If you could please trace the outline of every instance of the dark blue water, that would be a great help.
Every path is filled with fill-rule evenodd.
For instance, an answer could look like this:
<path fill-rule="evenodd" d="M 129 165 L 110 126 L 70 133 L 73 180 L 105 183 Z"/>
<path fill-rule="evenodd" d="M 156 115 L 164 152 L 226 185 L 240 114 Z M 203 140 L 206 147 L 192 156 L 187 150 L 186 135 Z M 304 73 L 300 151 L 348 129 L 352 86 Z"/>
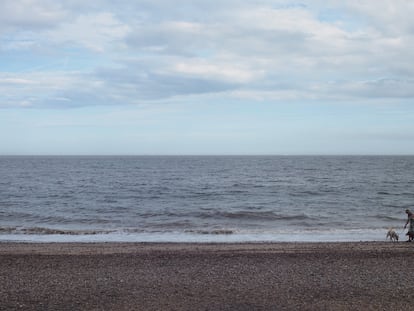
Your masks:
<path fill-rule="evenodd" d="M 330 156 L 159 156 L 138 156 L 134 157 L 0 157 L 0 240 L 59 241 L 203 241 L 280 241 L 381 240 L 385 238 L 386 228 L 394 227 L 401 231 L 405 221 L 404 209 L 414 207 L 414 157 Z"/>

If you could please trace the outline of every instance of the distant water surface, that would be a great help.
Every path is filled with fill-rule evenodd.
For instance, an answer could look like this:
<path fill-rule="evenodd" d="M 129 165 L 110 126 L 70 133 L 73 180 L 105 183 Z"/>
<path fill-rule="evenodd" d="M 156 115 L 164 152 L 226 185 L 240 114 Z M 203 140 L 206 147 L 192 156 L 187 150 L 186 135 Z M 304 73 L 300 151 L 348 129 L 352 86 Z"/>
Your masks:
<path fill-rule="evenodd" d="M 202 156 L 67 157 L 19 156 L 15 157 L 0 157 L 0 240 L 29 241 L 178 241 L 209 242 L 276 241 L 330 241 L 385 240 L 386 228 L 394 226 L 401 235 L 405 219 L 404 209 L 414 207 L 414 157 L 406 156 Z"/>

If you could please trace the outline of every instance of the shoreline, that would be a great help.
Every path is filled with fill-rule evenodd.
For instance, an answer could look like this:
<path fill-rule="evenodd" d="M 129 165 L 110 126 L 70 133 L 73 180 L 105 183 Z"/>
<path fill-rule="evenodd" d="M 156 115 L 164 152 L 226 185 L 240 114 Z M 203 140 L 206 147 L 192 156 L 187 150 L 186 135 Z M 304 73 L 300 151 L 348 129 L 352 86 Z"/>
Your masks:
<path fill-rule="evenodd" d="M 327 241 L 303 242 L 299 241 L 277 242 L 183 242 L 114 242 L 110 241 L 106 242 L 54 242 L 0 241 L 0 255 L 11 254 L 54 254 L 58 255 L 66 254 L 70 255 L 91 254 L 138 254 L 142 252 L 161 251 L 169 252 L 204 251 L 208 252 L 213 251 L 220 252 L 237 251 L 268 252 L 275 253 L 298 252 L 296 253 L 311 252 L 330 251 L 339 252 L 352 250 L 365 251 L 398 251 L 409 252 L 411 248 L 414 252 L 414 243 L 384 241 Z"/>
<path fill-rule="evenodd" d="M 26 243 L 0 242 L 0 305 L 8 310 L 207 310 L 395 310 L 410 309 L 414 302 L 412 295 L 414 288 L 414 272 L 411 259 L 414 253 L 414 243 L 370 242 L 291 242 L 269 243 L 44 243 Z"/>
<path fill-rule="evenodd" d="M 390 227 L 364 228 L 332 229 L 326 228 L 310 228 L 301 230 L 293 229 L 284 229 L 272 230 L 268 229 L 258 230 L 245 230 L 234 228 L 209 229 L 199 230 L 199 229 L 179 231 L 135 232 L 134 229 L 119 228 L 105 229 L 61 229 L 41 227 L 4 227 L 0 229 L 0 242 L 6 242 L 51 243 L 160 243 L 252 243 L 307 242 L 311 243 L 316 242 L 379 242 L 386 241 L 386 234 Z M 404 231 L 397 232 L 402 238 Z"/>

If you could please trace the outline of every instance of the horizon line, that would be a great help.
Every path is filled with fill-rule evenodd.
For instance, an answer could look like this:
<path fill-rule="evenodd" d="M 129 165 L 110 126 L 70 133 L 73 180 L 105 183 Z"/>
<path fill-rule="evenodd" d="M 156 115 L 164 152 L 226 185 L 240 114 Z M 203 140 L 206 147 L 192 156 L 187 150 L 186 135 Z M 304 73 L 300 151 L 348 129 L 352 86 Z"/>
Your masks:
<path fill-rule="evenodd" d="M 0 157 L 164 157 L 220 157 L 227 157 L 238 156 L 253 157 L 257 156 L 262 157 L 266 156 L 271 157 L 305 157 L 309 156 L 330 157 L 338 157 L 349 156 L 349 157 L 356 156 L 354 157 L 363 156 L 372 156 L 376 157 L 378 156 L 382 157 L 391 156 L 414 156 L 414 154 L 379 154 L 357 154 L 359 153 L 351 154 L 287 154 L 238 154 L 233 154 L 0 154 Z"/>

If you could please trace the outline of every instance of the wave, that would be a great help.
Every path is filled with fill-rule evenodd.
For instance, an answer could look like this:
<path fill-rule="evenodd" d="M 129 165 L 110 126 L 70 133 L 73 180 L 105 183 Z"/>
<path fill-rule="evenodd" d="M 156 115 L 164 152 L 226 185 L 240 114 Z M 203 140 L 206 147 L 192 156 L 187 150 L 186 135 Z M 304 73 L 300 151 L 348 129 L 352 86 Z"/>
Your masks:
<path fill-rule="evenodd" d="M 393 195 L 395 194 L 387 191 L 378 191 L 377 194 L 380 195 L 385 195 L 385 196 L 389 195 Z"/>
<path fill-rule="evenodd" d="M 50 228 L 40 227 L 22 227 L 24 228 L 18 227 L 0 227 L 0 234 L 12 234 L 35 235 L 91 235 L 108 234 L 116 232 L 116 230 L 66 230 Z"/>
<path fill-rule="evenodd" d="M 371 218 L 372 218 L 385 221 L 402 222 L 406 220 L 407 219 L 395 216 L 386 215 L 379 214 L 377 215 L 373 215 L 368 217 Z"/>
<path fill-rule="evenodd" d="M 326 228 L 301 228 L 298 230 L 295 228 L 267 228 L 257 229 L 249 228 L 237 229 L 221 228 L 191 229 L 183 231 L 150 231 L 130 229 L 108 230 L 93 230 L 87 231 L 57 230 L 49 228 L 39 228 L 41 227 L 27 228 L 5 227 L 0 228 L 0 241 L 33 242 L 140 242 L 195 242 L 199 243 L 232 242 L 303 242 L 307 241 L 312 242 L 346 241 L 384 241 L 388 228 L 384 227 L 379 228 L 344 228 L 340 229 Z"/>
<path fill-rule="evenodd" d="M 290 196 L 295 197 L 304 197 L 315 196 L 319 196 L 324 195 L 324 193 L 320 191 L 304 190 L 306 191 L 301 191 L 293 192 L 289 193 Z"/>
<path fill-rule="evenodd" d="M 235 232 L 234 230 L 228 229 L 214 229 L 212 230 L 186 230 L 183 232 L 188 233 L 195 234 L 212 235 L 227 235 L 234 234 Z"/>
<path fill-rule="evenodd" d="M 218 212 L 208 216 L 211 217 L 225 218 L 236 219 L 259 220 L 285 220 L 289 221 L 290 220 L 307 219 L 311 219 L 313 218 L 303 213 L 295 214 L 281 214 L 270 211 L 264 211 L 260 212 L 254 211 L 240 211 L 236 212 Z"/>
<path fill-rule="evenodd" d="M 172 233 L 176 231 L 162 230 L 153 230 L 147 231 L 142 229 L 136 228 L 126 228 L 118 230 L 67 230 L 39 227 L 20 228 L 16 227 L 0 227 L 0 235 L 11 235 L 34 236 L 50 236 L 54 235 L 71 236 L 92 236 L 103 235 L 118 234 L 122 235 L 124 234 L 128 235 L 143 234 L 153 234 Z M 182 231 L 186 234 L 207 235 L 230 235 L 235 233 L 235 231 L 230 229 L 216 229 L 206 230 L 202 229 L 198 230 L 192 230 L 191 229 Z"/>

